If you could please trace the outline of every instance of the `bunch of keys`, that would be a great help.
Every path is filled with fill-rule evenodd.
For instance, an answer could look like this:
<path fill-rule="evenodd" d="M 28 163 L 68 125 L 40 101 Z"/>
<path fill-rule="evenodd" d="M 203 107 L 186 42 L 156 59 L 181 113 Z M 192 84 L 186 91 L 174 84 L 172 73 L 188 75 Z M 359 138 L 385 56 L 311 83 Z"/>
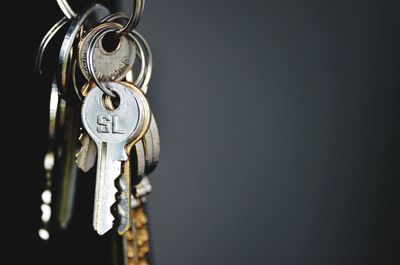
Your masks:
<path fill-rule="evenodd" d="M 135 238 L 138 221 L 134 219 L 136 210 L 142 209 L 147 197 L 151 191 L 151 186 L 148 176 L 156 167 L 159 161 L 160 143 L 158 129 L 155 119 L 145 95 L 147 91 L 152 72 L 152 56 L 150 48 L 144 37 L 134 30 L 142 17 L 144 8 L 144 0 L 136 0 L 130 18 L 121 12 L 112 13 L 102 4 L 93 4 L 83 11 L 76 14 L 65 0 L 56 0 L 65 16 L 52 27 L 43 39 L 39 47 L 36 64 L 39 74 L 42 74 L 42 63 L 48 45 L 61 29 L 66 28 L 66 33 L 60 45 L 57 67 L 51 74 L 54 78 L 51 83 L 49 137 L 49 145 L 44 161 L 44 167 L 46 174 L 46 185 L 42 195 L 42 225 L 38 235 L 46 241 L 50 236 L 49 224 L 52 219 L 52 208 L 58 208 L 57 220 L 61 228 L 67 229 L 72 217 L 76 182 L 79 172 L 87 172 L 96 167 L 96 183 L 94 199 L 93 228 L 101 236 L 113 228 L 127 241 L 126 237 Z M 53 184 L 56 179 L 61 185 L 61 194 L 57 195 L 58 200 L 51 200 L 55 192 Z M 126 245 L 124 253 L 128 253 Z"/>

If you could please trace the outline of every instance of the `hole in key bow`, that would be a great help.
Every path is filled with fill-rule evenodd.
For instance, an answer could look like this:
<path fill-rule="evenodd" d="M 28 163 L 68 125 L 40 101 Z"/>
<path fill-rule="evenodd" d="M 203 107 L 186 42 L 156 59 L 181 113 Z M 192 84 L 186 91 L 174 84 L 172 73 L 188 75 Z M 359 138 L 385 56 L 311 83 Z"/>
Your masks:
<path fill-rule="evenodd" d="M 119 47 L 120 43 L 120 38 L 117 37 L 115 33 L 111 32 L 109 33 L 107 33 L 101 40 L 101 45 L 103 50 L 108 53 L 112 53 L 116 51 Z"/>
<path fill-rule="evenodd" d="M 115 97 L 111 97 L 106 94 L 103 94 L 102 99 L 102 101 L 104 108 L 110 111 L 114 111 L 115 110 L 119 107 L 120 103 L 120 99 L 119 95 L 115 93 Z"/>

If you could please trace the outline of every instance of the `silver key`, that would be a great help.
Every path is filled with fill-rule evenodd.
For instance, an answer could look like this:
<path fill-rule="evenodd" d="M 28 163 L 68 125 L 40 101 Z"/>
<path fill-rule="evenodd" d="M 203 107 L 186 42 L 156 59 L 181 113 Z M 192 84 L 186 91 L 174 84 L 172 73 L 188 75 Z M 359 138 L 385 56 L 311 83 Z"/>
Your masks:
<path fill-rule="evenodd" d="M 80 136 L 79 137 L 79 141 L 81 145 L 81 148 L 77 154 L 75 155 L 76 159 L 76 163 L 78 167 L 79 168 L 84 172 L 88 172 L 95 165 L 96 161 L 97 152 L 97 148 L 95 144 L 88 134 L 86 132 L 82 132 Z"/>
<path fill-rule="evenodd" d="M 115 186 L 115 181 L 121 174 L 121 162 L 129 160 L 125 148 L 131 147 L 144 136 L 149 125 L 150 119 L 150 110 L 147 102 L 144 96 L 136 87 L 134 92 L 125 84 L 113 82 L 106 84 L 117 94 L 120 100 L 119 106 L 114 110 L 110 110 L 106 109 L 103 102 L 104 95 L 102 91 L 96 87 L 90 90 L 82 106 L 82 121 L 85 128 L 96 144 L 98 151 L 95 199 L 93 227 L 101 236 L 113 227 L 114 216 L 111 212 L 111 208 L 116 202 L 116 198 L 117 192 L 124 194 L 125 190 L 118 190 Z"/>
<path fill-rule="evenodd" d="M 143 139 L 135 145 L 143 144 L 142 149 L 144 149 L 145 168 L 143 168 L 143 173 L 138 176 L 144 175 L 144 173 L 149 174 L 154 171 L 158 163 L 160 155 L 160 141 L 159 137 L 158 128 L 153 113 L 150 124 L 149 129 L 146 133 Z M 87 172 L 94 166 L 96 159 L 97 153 L 97 149 L 95 144 L 86 132 L 82 132 L 79 138 L 81 145 L 81 149 L 76 155 L 76 162 L 78 166 L 82 171 Z M 111 108 L 112 103 L 110 99 L 106 97 L 105 101 L 105 105 Z M 140 164 L 142 162 L 138 161 L 136 162 Z"/>
<path fill-rule="evenodd" d="M 54 191 L 53 181 L 56 174 L 57 168 L 56 166 L 60 160 L 60 149 L 63 146 L 59 143 L 60 133 L 64 125 L 65 101 L 59 97 L 57 85 L 55 80 L 53 80 L 51 88 L 49 111 L 49 128 L 48 135 L 49 139 L 47 152 L 44 158 L 45 180 L 45 186 L 41 196 L 42 200 L 41 211 L 42 209 L 42 224 L 39 230 L 39 236 L 44 240 L 48 240 L 50 236 L 50 224 L 52 212 L 52 194 Z"/>
<path fill-rule="evenodd" d="M 93 57 L 93 64 L 96 75 L 100 81 L 104 82 L 105 81 L 122 80 L 130 69 L 133 67 L 136 55 L 136 48 L 133 42 L 127 36 L 120 36 L 118 46 L 112 51 L 106 51 L 102 44 L 102 39 L 98 41 L 94 48 Z M 116 31 L 122 28 L 122 25 L 112 22 L 107 22 L 99 25 L 94 28 L 83 38 L 79 44 L 78 61 L 82 73 L 87 80 L 91 79 L 88 69 L 87 63 L 87 56 L 89 45 L 93 38 L 95 38 L 98 32 L 108 28 L 115 29 Z"/>

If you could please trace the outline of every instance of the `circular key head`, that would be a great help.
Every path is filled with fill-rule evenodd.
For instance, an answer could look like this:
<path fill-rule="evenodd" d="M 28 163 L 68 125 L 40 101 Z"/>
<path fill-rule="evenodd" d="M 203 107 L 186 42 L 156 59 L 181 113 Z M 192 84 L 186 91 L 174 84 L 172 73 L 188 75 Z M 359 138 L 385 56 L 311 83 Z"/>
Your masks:
<path fill-rule="evenodd" d="M 136 47 L 133 42 L 127 36 L 122 36 L 117 40 L 113 33 L 109 33 L 99 39 L 94 47 L 93 58 L 93 65 L 97 77 L 101 82 L 122 80 L 133 66 L 135 59 L 136 51 Z M 87 80 L 91 79 L 88 69 L 87 62 L 88 49 L 91 42 L 96 36 L 97 33 L 108 28 L 116 31 L 122 28 L 122 25 L 112 22 L 107 22 L 99 25 L 90 31 L 82 40 L 79 45 L 78 60 L 80 69 L 82 73 Z M 105 46 L 106 37 L 107 39 L 115 42 L 109 47 Z"/>
<path fill-rule="evenodd" d="M 144 107 L 146 110 L 148 106 L 142 106 L 148 102 L 144 101 L 136 96 L 130 89 L 122 84 L 114 82 L 110 82 L 106 84 L 116 94 L 119 99 L 119 104 L 113 109 L 108 108 L 104 101 L 105 101 L 105 94 L 97 87 L 92 88 L 84 100 L 82 107 L 82 121 L 86 130 L 96 143 L 96 144 L 103 143 L 128 143 L 138 136 L 142 134 L 143 126 L 143 120 L 147 114 L 143 112 Z"/>

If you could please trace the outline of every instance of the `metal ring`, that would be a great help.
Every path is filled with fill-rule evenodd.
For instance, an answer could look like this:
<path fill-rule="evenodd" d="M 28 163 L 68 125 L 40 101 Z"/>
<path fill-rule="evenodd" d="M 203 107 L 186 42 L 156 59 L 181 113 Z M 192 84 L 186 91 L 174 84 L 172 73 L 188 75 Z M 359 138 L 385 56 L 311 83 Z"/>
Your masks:
<path fill-rule="evenodd" d="M 78 87 L 76 77 L 77 60 L 75 59 L 73 62 L 72 68 L 72 72 L 73 74 L 71 75 L 72 85 L 79 100 L 82 101 L 83 101 L 80 90 Z"/>
<path fill-rule="evenodd" d="M 117 97 L 116 96 L 113 91 L 102 84 L 97 77 L 95 71 L 93 63 L 93 59 L 94 51 L 95 46 L 100 39 L 108 33 L 115 31 L 115 29 L 109 28 L 103 28 L 105 29 L 101 30 L 95 34 L 93 38 L 89 43 L 87 55 L 87 63 L 88 71 L 92 79 L 96 86 L 100 88 L 104 93 L 113 98 Z"/>
<path fill-rule="evenodd" d="M 118 31 L 117 32 L 118 35 L 126 35 L 130 33 L 138 24 L 144 12 L 145 2 L 145 0 L 134 0 L 133 10 L 131 15 L 127 23 L 123 28 Z"/>
<path fill-rule="evenodd" d="M 134 42 L 138 49 L 140 53 L 139 55 L 141 62 L 141 69 L 139 74 L 136 80 L 133 82 L 135 86 L 141 88 L 141 84 L 142 84 L 144 79 L 146 75 L 146 56 L 145 56 L 143 48 L 135 37 L 132 33 L 130 33 L 126 36 L 128 37 Z"/>
<path fill-rule="evenodd" d="M 142 35 L 135 31 L 133 31 L 133 34 L 137 37 L 138 37 L 144 46 L 147 53 L 147 64 L 148 65 L 144 64 L 145 66 L 144 74 L 145 72 L 145 77 L 143 81 L 140 85 L 138 83 L 138 85 L 142 90 L 145 94 L 147 92 L 148 86 L 151 78 L 153 65 L 153 58 L 150 46 L 149 45 L 146 40 Z M 143 57 L 142 60 L 144 60 Z"/>
<path fill-rule="evenodd" d="M 140 88 L 145 93 L 147 92 L 148 86 L 151 78 L 153 65 L 153 59 L 151 49 L 146 40 L 143 36 L 136 31 L 133 30 L 132 33 L 133 34 L 141 41 L 145 48 L 147 55 L 147 60 L 145 61 L 145 57 L 141 56 L 140 55 L 141 62 L 142 60 L 142 68 L 137 80 L 134 81 L 134 84 Z M 128 19 L 128 17 L 122 12 L 118 12 L 108 16 L 106 19 L 109 21 L 113 21 L 119 19 Z M 135 38 L 136 40 L 134 40 L 138 48 L 138 49 L 142 50 L 142 45 L 138 44 L 137 40 L 134 36 L 130 36 L 131 38 Z M 143 81 L 140 79 L 144 76 L 143 75 L 145 76 Z M 144 67 L 146 69 L 143 69 L 143 65 Z M 141 55 L 143 54 L 141 51 Z M 145 62 L 143 63 L 144 60 Z"/>
<path fill-rule="evenodd" d="M 118 31 L 118 35 L 125 35 L 132 31 L 138 24 L 144 12 L 145 2 L 145 0 L 134 0 L 133 10 L 131 15 L 127 23 L 122 29 Z M 73 10 L 66 0 L 56 0 L 57 3 L 59 7 L 66 17 L 69 19 L 76 17 L 77 17 L 77 13 L 73 11 Z"/>
<path fill-rule="evenodd" d="M 115 12 L 117 13 L 113 13 L 108 15 L 101 19 L 101 23 L 106 22 L 114 22 L 116 20 L 121 19 L 125 19 L 127 20 L 128 18 L 126 14 L 122 12 Z"/>
<path fill-rule="evenodd" d="M 66 0 L 57 0 L 57 3 L 59 7 L 64 14 L 66 18 L 70 19 L 76 17 L 77 15 L 72 9 Z"/>
<path fill-rule="evenodd" d="M 148 86 L 152 71 L 152 57 L 150 48 L 147 42 L 141 35 L 136 32 L 133 33 L 137 36 L 135 37 L 132 33 L 127 36 L 133 41 L 134 41 L 137 48 L 136 51 L 137 56 L 140 58 L 141 64 L 141 69 L 139 74 L 136 80 L 131 81 L 135 86 L 139 88 L 145 93 L 147 92 Z M 79 99 L 82 100 L 80 88 L 79 89 L 76 79 L 76 60 L 75 60 L 72 67 L 72 84 L 75 91 Z M 105 21 L 110 22 L 114 21 L 118 19 L 129 19 L 122 11 L 117 13 L 111 14 L 101 20 Z M 88 68 L 90 76 L 93 76 L 93 74 Z M 144 50 L 140 42 L 144 44 L 145 48 Z"/>
<path fill-rule="evenodd" d="M 98 23 L 99 18 L 96 22 L 96 16 L 106 16 L 110 13 L 107 8 L 99 4 L 94 4 L 85 11 L 82 15 L 71 20 L 71 22 L 65 37 L 62 43 L 59 55 L 57 73 L 57 80 L 59 88 L 60 94 L 65 98 L 67 94 L 67 88 L 68 76 L 70 72 L 71 68 L 71 58 L 73 58 L 72 53 L 77 34 L 81 31 L 83 25 L 86 27 L 90 24 Z M 93 21 L 89 21 L 88 18 L 93 19 Z M 95 16 L 92 14 L 97 14 Z"/>
<path fill-rule="evenodd" d="M 69 21 L 67 17 L 64 17 L 56 23 L 46 34 L 43 38 L 39 46 L 35 62 L 35 67 L 40 76 L 42 73 L 42 61 L 44 53 L 46 49 L 52 38 L 56 35 L 58 31 L 66 25 L 68 21 Z"/>

